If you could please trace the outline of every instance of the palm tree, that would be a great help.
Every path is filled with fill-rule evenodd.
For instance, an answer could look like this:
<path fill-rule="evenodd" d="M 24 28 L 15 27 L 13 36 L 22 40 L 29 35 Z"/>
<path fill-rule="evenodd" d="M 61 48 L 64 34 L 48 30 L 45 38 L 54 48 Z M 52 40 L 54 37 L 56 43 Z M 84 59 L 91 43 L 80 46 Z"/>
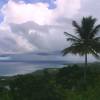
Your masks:
<path fill-rule="evenodd" d="M 86 77 L 87 61 L 87 55 L 90 54 L 91 54 L 97 58 L 99 58 L 100 50 L 100 38 L 98 35 L 97 37 L 100 27 L 100 23 L 99 25 L 95 25 L 95 24 L 97 20 L 91 16 L 87 17 L 83 17 L 83 18 L 80 24 L 75 21 L 72 22 L 72 26 L 73 25 L 75 29 L 75 34 L 77 35 L 73 35 L 66 32 L 64 32 L 67 37 L 67 41 L 70 41 L 71 43 L 71 45 L 63 50 L 62 53 L 63 51 L 63 55 L 65 55 L 69 53 L 75 54 L 79 54 L 81 56 L 85 56 L 85 61 L 84 76 L 84 81 L 86 81 Z"/>

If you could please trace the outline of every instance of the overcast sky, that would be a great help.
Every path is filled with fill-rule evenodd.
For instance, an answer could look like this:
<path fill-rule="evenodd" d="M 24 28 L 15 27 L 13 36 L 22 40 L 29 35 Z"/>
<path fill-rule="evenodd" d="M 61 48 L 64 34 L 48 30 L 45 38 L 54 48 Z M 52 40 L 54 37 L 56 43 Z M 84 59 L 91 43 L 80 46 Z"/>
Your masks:
<path fill-rule="evenodd" d="M 100 0 L 0 0 L 0 54 L 9 53 L 21 53 L 26 52 L 45 51 L 52 51 L 61 50 L 67 46 L 68 46 L 69 43 L 67 43 L 63 33 L 65 31 L 69 32 L 73 34 L 73 29 L 71 24 L 72 20 L 76 20 L 79 21 L 83 16 L 87 16 L 91 15 L 97 18 L 99 23 L 100 13 L 99 14 L 100 6 Z"/>

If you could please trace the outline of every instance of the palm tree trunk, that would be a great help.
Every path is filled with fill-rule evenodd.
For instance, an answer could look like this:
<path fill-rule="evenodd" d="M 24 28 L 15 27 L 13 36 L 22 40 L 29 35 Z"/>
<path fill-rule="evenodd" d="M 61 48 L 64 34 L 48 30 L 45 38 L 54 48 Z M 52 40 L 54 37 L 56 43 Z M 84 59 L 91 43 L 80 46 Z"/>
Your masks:
<path fill-rule="evenodd" d="M 86 78 L 87 74 L 86 76 L 87 72 L 87 54 L 85 54 L 85 62 L 84 73 L 84 82 L 86 82 Z"/>

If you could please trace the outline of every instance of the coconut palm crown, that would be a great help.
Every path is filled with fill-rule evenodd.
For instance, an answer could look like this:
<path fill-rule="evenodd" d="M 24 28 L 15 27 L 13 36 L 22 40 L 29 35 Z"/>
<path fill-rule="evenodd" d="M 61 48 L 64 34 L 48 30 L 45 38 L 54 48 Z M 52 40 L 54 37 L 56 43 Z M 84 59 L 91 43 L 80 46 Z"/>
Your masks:
<path fill-rule="evenodd" d="M 100 56 L 99 57 L 100 51 L 100 39 L 99 35 L 100 37 L 99 33 L 100 27 L 100 23 L 98 26 L 96 23 L 97 20 L 91 16 L 87 17 L 83 17 L 80 24 L 75 21 L 72 22 L 73 27 L 74 25 L 75 31 L 75 35 L 70 34 L 66 32 L 64 32 L 67 37 L 67 41 L 70 41 L 71 43 L 71 45 L 63 50 L 62 53 L 63 51 L 63 55 L 65 55 L 69 53 L 75 54 L 79 54 L 81 56 L 85 56 L 85 66 L 87 66 L 87 55 L 90 54 L 91 54 L 97 58 L 99 58 Z"/>

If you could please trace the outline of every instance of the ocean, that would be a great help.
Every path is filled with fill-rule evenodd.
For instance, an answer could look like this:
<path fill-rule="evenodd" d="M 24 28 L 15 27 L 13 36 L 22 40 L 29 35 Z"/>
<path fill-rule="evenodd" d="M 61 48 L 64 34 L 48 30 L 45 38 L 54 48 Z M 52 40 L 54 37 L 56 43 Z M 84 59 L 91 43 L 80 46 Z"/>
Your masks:
<path fill-rule="evenodd" d="M 64 66 L 65 63 L 66 65 L 66 61 L 18 61 L 20 62 L 16 61 L 11 62 L 13 61 L 8 62 L 10 61 L 6 62 L 8 61 L 4 62 L 0 62 L 0 76 L 10 76 L 22 74 L 30 73 L 35 71 L 38 70 L 46 68 L 60 68 Z"/>

